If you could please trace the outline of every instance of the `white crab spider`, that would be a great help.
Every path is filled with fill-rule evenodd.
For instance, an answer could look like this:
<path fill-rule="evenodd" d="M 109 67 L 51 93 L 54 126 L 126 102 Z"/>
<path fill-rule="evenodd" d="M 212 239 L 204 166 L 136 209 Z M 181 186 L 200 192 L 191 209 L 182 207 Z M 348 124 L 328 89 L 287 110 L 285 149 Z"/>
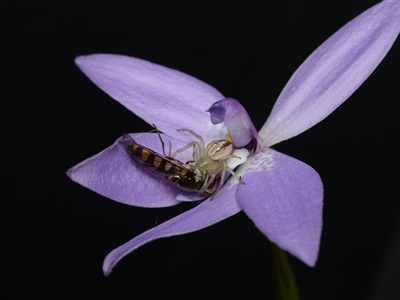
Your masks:
<path fill-rule="evenodd" d="M 226 161 L 231 158 L 236 158 L 241 159 L 241 158 L 233 154 L 235 149 L 234 145 L 229 140 L 213 140 L 205 146 L 203 138 L 192 130 L 186 129 L 177 129 L 181 132 L 184 131 L 188 132 L 197 138 L 199 141 L 194 141 L 175 151 L 172 155 L 172 157 L 190 148 L 193 148 L 193 161 L 188 162 L 186 163 L 194 162 L 196 168 L 204 178 L 206 182 L 199 192 L 201 193 L 208 189 L 213 183 L 214 185 L 218 175 L 221 174 L 219 186 L 216 191 L 217 192 L 224 182 L 226 178 L 227 172 L 228 172 L 237 179 L 240 183 L 244 184 L 241 178 L 236 175 L 232 169 L 228 166 Z"/>

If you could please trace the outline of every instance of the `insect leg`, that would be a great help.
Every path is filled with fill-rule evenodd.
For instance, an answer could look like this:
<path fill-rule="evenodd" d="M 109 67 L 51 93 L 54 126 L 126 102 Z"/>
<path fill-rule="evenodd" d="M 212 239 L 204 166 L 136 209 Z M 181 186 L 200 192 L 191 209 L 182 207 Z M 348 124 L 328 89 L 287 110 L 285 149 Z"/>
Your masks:
<path fill-rule="evenodd" d="M 165 145 L 160 133 L 160 132 L 156 126 L 154 125 L 156 124 L 152 124 L 156 131 L 160 140 L 162 145 L 162 149 L 164 157 L 166 157 L 165 150 Z M 171 147 L 171 142 L 170 144 L 170 149 Z"/>
<path fill-rule="evenodd" d="M 170 139 L 169 141 L 169 157 L 172 157 L 172 153 L 171 155 L 172 151 L 172 145 Z"/>

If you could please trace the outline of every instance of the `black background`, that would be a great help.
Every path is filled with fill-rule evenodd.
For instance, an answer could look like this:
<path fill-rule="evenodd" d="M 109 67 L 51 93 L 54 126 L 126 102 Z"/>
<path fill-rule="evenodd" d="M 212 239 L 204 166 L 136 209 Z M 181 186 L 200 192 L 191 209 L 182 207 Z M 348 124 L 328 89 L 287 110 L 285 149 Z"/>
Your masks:
<path fill-rule="evenodd" d="M 72 182 L 64 173 L 67 169 L 107 147 L 124 132 L 149 131 L 151 127 L 105 94 L 87 79 L 73 63 L 75 56 L 93 53 L 116 53 L 138 57 L 188 73 L 214 86 L 224 94 L 238 99 L 246 108 L 258 129 L 263 125 L 278 95 L 293 72 L 316 47 L 343 25 L 378 1 L 291 1 L 240 3 L 223 2 L 214 4 L 153 2 L 106 3 L 84 2 L 2 2 L 1 23 L 1 128 L 2 132 L 1 157 L 2 296 L 6 299 L 45 299 L 102 297 L 112 299 L 148 299 L 153 296 L 192 299 L 203 299 L 207 297 L 263 299 L 274 297 L 271 279 L 271 255 L 268 241 L 243 213 L 196 233 L 156 241 L 140 248 L 123 260 L 108 278 L 101 273 L 102 260 L 109 251 L 153 226 L 157 218 L 160 223 L 185 210 L 185 206 L 157 210 L 131 207 L 108 200 Z M 399 44 L 398 40 L 383 62 L 353 96 L 324 121 L 301 135 L 276 146 L 277 150 L 304 161 L 319 172 L 325 185 L 324 225 L 319 260 L 314 269 L 290 256 L 302 299 L 389 299 L 400 297 L 399 278 L 400 235 L 398 134 L 399 130 Z"/>

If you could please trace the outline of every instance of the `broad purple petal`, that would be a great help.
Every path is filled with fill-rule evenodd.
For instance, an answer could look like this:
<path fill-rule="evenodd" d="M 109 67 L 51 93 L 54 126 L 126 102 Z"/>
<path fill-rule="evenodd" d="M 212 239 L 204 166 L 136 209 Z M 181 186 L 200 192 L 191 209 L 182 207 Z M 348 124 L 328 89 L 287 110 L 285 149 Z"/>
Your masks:
<path fill-rule="evenodd" d="M 253 141 L 258 144 L 258 133 L 254 126 L 254 125 L 243 106 L 235 99 L 231 98 L 226 98 L 216 102 L 207 110 L 210 114 L 211 121 L 213 124 L 217 124 L 224 123 L 231 137 L 233 143 L 236 147 L 240 148 L 246 146 Z"/>
<path fill-rule="evenodd" d="M 369 9 L 348 23 L 333 35 L 311 54 L 292 76 L 280 95 L 266 123 L 259 132 L 263 145 L 270 146 L 297 135 L 313 126 L 325 118 L 350 96 L 368 77 L 374 70 L 385 56 L 398 36 L 400 29 L 400 1 L 384 1 Z"/>
<path fill-rule="evenodd" d="M 262 233 L 266 235 L 269 239 L 310 266 L 314 266 L 318 255 L 322 224 L 323 187 L 319 174 L 309 166 L 295 159 L 265 147 L 261 152 L 256 153 L 254 158 L 243 177 L 244 185 L 239 185 L 236 194 L 239 205 L 252 220 Z"/>
<path fill-rule="evenodd" d="M 133 161 L 122 148 L 118 143 L 119 138 L 113 145 L 96 155 L 84 161 L 70 169 L 67 174 L 71 179 L 87 188 L 96 192 L 103 196 L 125 204 L 141 207 L 164 207 L 178 204 L 176 197 L 181 191 L 166 179 L 147 170 L 141 165 Z M 156 133 L 137 133 L 131 135 L 137 142 L 146 146 L 162 154 L 160 141 Z M 181 147 L 183 144 L 173 140 L 173 146 Z M 168 143 L 168 138 L 164 136 L 164 142 Z"/>
<path fill-rule="evenodd" d="M 237 213 L 241 210 L 236 201 L 235 196 L 236 188 L 230 188 L 224 186 L 214 198 L 213 200 L 206 200 L 194 208 L 143 233 L 117 248 L 106 256 L 103 266 L 103 271 L 106 275 L 110 273 L 115 264 L 120 261 L 123 257 L 144 244 L 159 238 L 174 236 L 196 231 L 205 228 L 221 221 Z"/>
<path fill-rule="evenodd" d="M 224 98 L 215 88 L 191 76 L 147 61 L 122 55 L 104 54 L 94 54 L 86 56 L 78 56 L 75 62 L 82 71 L 99 87 L 113 98 L 150 124 L 154 124 L 162 131 L 171 136 L 177 136 L 176 129 L 185 128 L 191 129 L 202 135 L 205 140 L 210 140 L 215 138 L 211 129 L 215 127 L 211 123 L 205 110 L 214 102 Z"/>

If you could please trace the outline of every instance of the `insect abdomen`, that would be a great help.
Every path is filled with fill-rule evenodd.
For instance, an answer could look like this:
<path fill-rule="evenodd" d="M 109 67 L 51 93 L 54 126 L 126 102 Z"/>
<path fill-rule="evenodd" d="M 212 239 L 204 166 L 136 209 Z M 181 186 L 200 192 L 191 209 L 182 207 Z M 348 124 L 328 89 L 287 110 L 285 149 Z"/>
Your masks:
<path fill-rule="evenodd" d="M 167 176 L 171 174 L 178 173 L 186 173 L 185 169 L 181 168 L 162 157 L 155 152 L 148 148 L 136 143 L 129 135 L 123 135 L 123 141 L 120 142 L 123 147 L 130 157 L 147 168 Z"/>

